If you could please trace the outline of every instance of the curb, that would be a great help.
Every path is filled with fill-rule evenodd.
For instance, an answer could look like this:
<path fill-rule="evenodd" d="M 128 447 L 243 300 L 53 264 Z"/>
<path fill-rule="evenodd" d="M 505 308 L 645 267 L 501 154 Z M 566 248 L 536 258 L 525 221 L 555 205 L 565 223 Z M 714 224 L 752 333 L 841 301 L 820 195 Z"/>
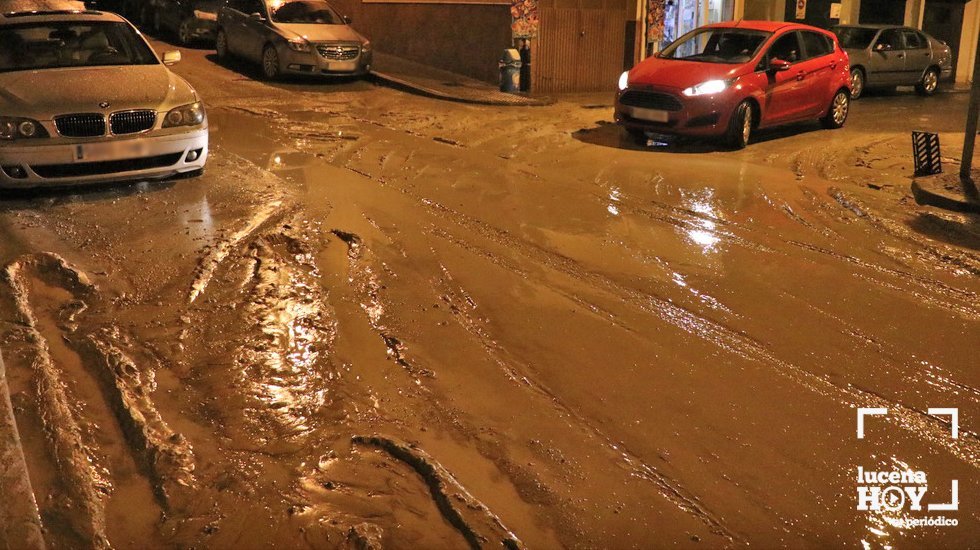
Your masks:
<path fill-rule="evenodd" d="M 0 507 L 0 548 L 35 549 L 44 549 L 45 545 L 39 511 L 31 484 L 17 429 L 3 362 L 0 356 L 0 495 L 4 504 Z"/>
<path fill-rule="evenodd" d="M 928 205 L 952 211 L 968 213 L 980 213 L 980 203 L 965 200 L 948 195 L 925 189 L 917 182 L 911 183 L 911 190 L 917 204 L 922 205 Z"/>
<path fill-rule="evenodd" d="M 491 97 L 477 98 L 450 94 L 432 87 L 424 86 L 410 80 L 387 73 L 372 70 L 370 74 L 373 79 L 381 83 L 400 90 L 437 99 L 472 104 L 496 106 L 522 107 L 535 106 L 545 106 L 553 104 L 554 100 L 547 98 L 532 98 L 520 95 L 511 95 L 506 99 L 495 99 Z M 500 95 L 506 95 L 502 91 Z"/>

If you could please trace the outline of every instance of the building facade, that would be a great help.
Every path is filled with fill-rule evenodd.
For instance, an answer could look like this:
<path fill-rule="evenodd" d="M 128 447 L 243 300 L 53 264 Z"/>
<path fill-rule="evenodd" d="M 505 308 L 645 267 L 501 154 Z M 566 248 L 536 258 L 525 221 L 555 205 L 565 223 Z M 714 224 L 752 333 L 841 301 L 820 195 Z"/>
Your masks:
<path fill-rule="evenodd" d="M 619 74 L 690 30 L 705 24 L 737 19 L 798 21 L 824 28 L 840 23 L 894 23 L 920 28 L 951 45 L 958 57 L 954 73 L 957 82 L 968 82 L 972 76 L 980 25 L 980 0 L 744 0 L 331 0 L 338 9 L 352 16 L 356 27 L 370 37 L 378 50 L 494 83 L 498 76 L 497 62 L 503 50 L 527 42 L 530 47 L 532 92 L 551 93 L 611 90 Z"/>

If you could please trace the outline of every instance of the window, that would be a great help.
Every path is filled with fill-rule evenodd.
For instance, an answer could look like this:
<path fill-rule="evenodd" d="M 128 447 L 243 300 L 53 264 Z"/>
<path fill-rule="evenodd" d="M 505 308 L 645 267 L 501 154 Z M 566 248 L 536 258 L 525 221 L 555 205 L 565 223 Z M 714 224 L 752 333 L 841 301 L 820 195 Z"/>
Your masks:
<path fill-rule="evenodd" d="M 277 7 L 273 4 L 271 12 L 271 17 L 274 22 L 290 24 L 321 24 L 340 25 L 344 24 L 343 19 L 333 11 L 327 3 L 320 1 L 302 0 L 298 1 L 289 1 L 281 4 Z"/>
<path fill-rule="evenodd" d="M 875 29 L 869 28 L 840 26 L 833 29 L 839 40 L 842 48 L 847 49 L 865 49 L 870 46 L 877 33 Z"/>
<path fill-rule="evenodd" d="M 806 31 L 801 33 L 806 54 L 806 59 L 827 55 L 833 52 L 833 46 L 828 36 L 819 33 Z"/>
<path fill-rule="evenodd" d="M 148 46 L 132 29 L 128 24 L 111 22 L 89 22 L 53 21 L 49 23 L 33 23 L 0 27 L 0 72 L 23 70 L 38 70 L 55 68 L 120 65 L 148 65 L 157 64 L 158 60 Z"/>
<path fill-rule="evenodd" d="M 228 7 L 247 15 L 251 15 L 253 13 L 259 13 L 264 15 L 265 11 L 260 0 L 229 0 Z"/>
<path fill-rule="evenodd" d="M 792 63 L 799 61 L 801 58 L 801 50 L 797 32 L 791 32 L 777 39 L 770 48 L 767 57 L 767 62 L 774 59 L 778 59 Z"/>
<path fill-rule="evenodd" d="M 906 49 L 920 49 L 926 47 L 926 43 L 923 36 L 914 30 L 904 30 L 902 32 L 904 39 Z"/>
<path fill-rule="evenodd" d="M 875 46 L 875 51 L 883 51 L 904 49 L 904 45 L 899 31 L 894 29 L 890 29 L 882 32 Z"/>
<path fill-rule="evenodd" d="M 769 33 L 744 29 L 722 28 L 702 28 L 688 33 L 667 47 L 658 57 L 668 59 L 681 59 L 711 63 L 723 63 L 732 64 L 748 62 L 753 58 L 769 36 Z"/>

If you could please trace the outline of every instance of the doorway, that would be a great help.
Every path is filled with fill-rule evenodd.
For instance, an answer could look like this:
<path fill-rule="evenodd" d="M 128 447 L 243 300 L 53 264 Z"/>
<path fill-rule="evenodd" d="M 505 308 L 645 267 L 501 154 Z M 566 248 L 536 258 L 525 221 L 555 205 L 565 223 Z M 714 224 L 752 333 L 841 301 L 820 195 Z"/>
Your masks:
<path fill-rule="evenodd" d="M 922 30 L 949 45 L 955 56 L 959 51 L 960 41 L 964 12 L 964 4 L 958 1 L 926 0 L 923 15 Z M 955 82 L 956 74 L 956 63 L 954 58 L 952 78 Z"/>
<path fill-rule="evenodd" d="M 664 29 L 661 49 L 685 34 L 703 25 L 734 19 L 734 0 L 667 0 L 665 5 L 664 18 Z"/>

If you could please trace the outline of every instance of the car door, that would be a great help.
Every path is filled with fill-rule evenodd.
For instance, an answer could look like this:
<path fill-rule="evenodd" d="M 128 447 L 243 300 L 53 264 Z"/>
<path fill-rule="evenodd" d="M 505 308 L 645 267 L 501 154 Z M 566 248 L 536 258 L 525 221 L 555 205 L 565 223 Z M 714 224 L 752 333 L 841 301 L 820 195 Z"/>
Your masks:
<path fill-rule="evenodd" d="M 925 36 L 915 30 L 909 29 L 903 29 L 902 32 L 906 55 L 905 74 L 903 80 L 903 84 L 917 84 L 925 70 L 933 64 L 932 53 L 929 43 Z"/>
<path fill-rule="evenodd" d="M 234 54 L 242 55 L 242 43 L 243 21 L 246 15 L 244 12 L 247 0 L 228 0 L 227 4 L 219 11 L 219 23 L 225 35 L 228 51 Z"/>
<path fill-rule="evenodd" d="M 261 62 L 262 51 L 268 34 L 268 15 L 265 2 L 261 0 L 245 0 L 245 8 L 241 28 L 241 55 L 254 61 Z"/>
<path fill-rule="evenodd" d="M 821 33 L 810 31 L 800 31 L 800 36 L 803 46 L 804 60 L 800 63 L 800 67 L 804 73 L 803 84 L 806 91 L 804 97 L 808 105 L 806 111 L 809 116 L 814 116 L 825 110 L 829 104 L 829 99 L 828 95 L 834 72 L 837 66 L 837 57 L 833 55 L 834 51 L 833 41 L 827 36 Z"/>
<path fill-rule="evenodd" d="M 900 30 L 896 29 L 886 29 L 881 32 L 872 48 L 871 60 L 869 64 L 868 85 L 879 86 L 895 86 L 903 83 L 905 72 L 906 53 Z"/>
<path fill-rule="evenodd" d="M 793 30 L 777 37 L 772 43 L 762 61 L 761 70 L 765 70 L 768 78 L 762 124 L 768 126 L 803 118 L 806 114 L 811 102 L 805 96 L 805 71 L 800 65 L 802 58 L 802 50 L 798 31 Z M 790 63 L 788 70 L 773 70 L 768 66 L 774 58 Z"/>

